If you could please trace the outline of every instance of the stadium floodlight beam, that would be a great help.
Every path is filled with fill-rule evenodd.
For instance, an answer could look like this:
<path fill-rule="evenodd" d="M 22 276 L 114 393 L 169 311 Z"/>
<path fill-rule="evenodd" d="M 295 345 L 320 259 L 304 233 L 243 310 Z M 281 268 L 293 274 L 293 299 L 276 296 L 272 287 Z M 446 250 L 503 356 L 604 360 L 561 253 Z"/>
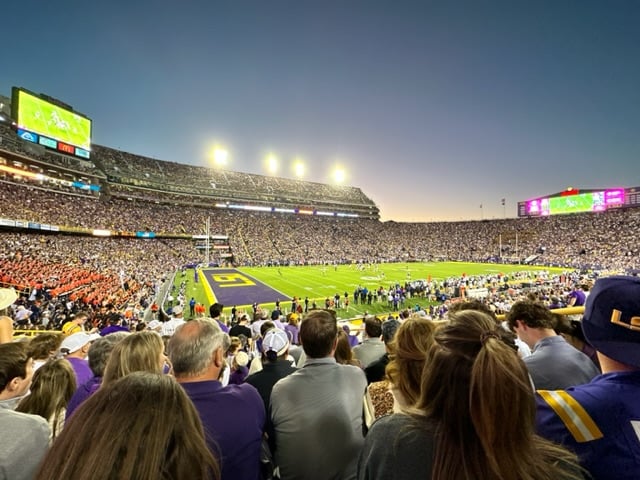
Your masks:
<path fill-rule="evenodd" d="M 269 154 L 266 159 L 266 167 L 269 174 L 274 175 L 276 174 L 279 168 L 279 162 L 277 156 L 274 154 Z"/>

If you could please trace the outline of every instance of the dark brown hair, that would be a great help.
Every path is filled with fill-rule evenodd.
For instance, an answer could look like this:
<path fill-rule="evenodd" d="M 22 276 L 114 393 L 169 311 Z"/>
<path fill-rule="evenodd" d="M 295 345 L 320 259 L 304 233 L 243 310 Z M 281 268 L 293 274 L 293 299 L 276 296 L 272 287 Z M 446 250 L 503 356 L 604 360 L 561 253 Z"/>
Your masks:
<path fill-rule="evenodd" d="M 546 306 L 538 302 L 526 301 L 517 301 L 511 308 L 507 315 L 507 322 L 511 330 L 515 329 L 517 319 L 525 323 L 528 327 L 535 328 L 543 328 L 554 329 L 554 320 L 551 312 Z"/>
<path fill-rule="evenodd" d="M 63 335 L 59 332 L 44 332 L 33 337 L 28 344 L 28 355 L 35 360 L 40 360 L 47 359 L 53 355 L 51 354 L 59 349 L 63 339 Z"/>
<path fill-rule="evenodd" d="M 329 356 L 337 339 L 338 329 L 336 317 L 330 311 L 324 310 L 316 310 L 310 312 L 301 324 L 299 334 L 305 354 L 310 358 L 321 358 Z"/>
<path fill-rule="evenodd" d="M 338 337 L 336 349 L 334 353 L 335 358 L 337 363 L 344 365 L 351 365 L 360 367 L 359 363 L 354 357 L 349 340 L 347 333 L 343 329 L 339 328 L 337 333 Z"/>
<path fill-rule="evenodd" d="M 14 378 L 26 378 L 27 374 L 27 365 L 29 361 L 26 345 L 20 341 L 12 343 L 0 344 L 0 391 L 1 393 Z"/>
<path fill-rule="evenodd" d="M 130 478 L 167 480 L 220 478 L 219 466 L 207 446 L 202 425 L 195 408 L 180 385 L 170 376 L 146 372 L 134 372 L 102 388 L 84 402 L 74 414 L 43 460 L 35 478 L 42 480 L 64 478 L 69 480 Z"/>
<path fill-rule="evenodd" d="M 485 313 L 472 310 L 462 310 L 449 316 L 450 323 L 437 331 L 434 336 L 434 343 L 428 353 L 422 378 L 420 398 L 416 405 L 417 411 L 436 425 L 436 451 L 431 478 L 442 479 L 552 480 L 559 478 L 581 478 L 575 455 L 535 434 L 535 405 L 534 396 L 525 365 L 513 350 L 500 340 L 495 320 Z"/>

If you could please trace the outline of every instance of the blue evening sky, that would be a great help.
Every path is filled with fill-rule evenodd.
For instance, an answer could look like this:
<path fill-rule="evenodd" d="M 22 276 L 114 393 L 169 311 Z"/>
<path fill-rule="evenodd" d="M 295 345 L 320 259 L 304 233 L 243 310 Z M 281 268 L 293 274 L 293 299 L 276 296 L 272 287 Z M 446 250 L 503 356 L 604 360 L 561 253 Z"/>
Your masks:
<path fill-rule="evenodd" d="M 566 189 L 640 186 L 640 0 L 367 1 L 345 0 L 304 1 L 124 0 L 96 1 L 60 0 L 53 2 L 27 0 L 2 4 L 3 42 L 0 67 L 0 94 L 9 95 L 14 84 L 58 98 L 93 119 L 93 142 L 156 158 L 206 166 L 212 145 L 219 143 L 229 149 L 232 170 L 264 174 L 264 157 L 271 151 L 281 159 L 282 175 L 290 176 L 293 157 L 301 157 L 307 163 L 307 180 L 326 182 L 333 166 L 340 163 L 348 170 L 347 184 L 358 186 L 380 206 L 383 219 L 425 221 L 513 217 L 518 201 Z M 506 197 L 506 210 L 499 204 Z"/>

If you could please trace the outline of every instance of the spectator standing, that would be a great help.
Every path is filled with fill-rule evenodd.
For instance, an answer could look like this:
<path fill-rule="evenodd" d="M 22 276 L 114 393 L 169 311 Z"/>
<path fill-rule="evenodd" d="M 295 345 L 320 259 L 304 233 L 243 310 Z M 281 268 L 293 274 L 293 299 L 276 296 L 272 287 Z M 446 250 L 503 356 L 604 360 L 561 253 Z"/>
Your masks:
<path fill-rule="evenodd" d="M 386 416 L 374 423 L 366 438 L 358 465 L 358 478 L 362 480 L 411 480 L 421 478 L 449 479 L 560 480 L 583 479 L 575 456 L 566 450 L 537 436 L 534 431 L 535 403 L 526 368 L 512 347 L 503 343 L 494 318 L 480 311 L 462 310 L 449 316 L 450 324 L 438 330 L 428 351 L 417 404 L 410 412 Z M 496 405 L 509 403 L 509 409 L 497 409 Z"/>
<path fill-rule="evenodd" d="M 382 322 L 374 316 L 370 316 L 364 319 L 365 333 L 365 338 L 361 344 L 354 347 L 353 351 L 355 358 L 359 360 L 363 368 L 367 367 L 372 363 L 380 358 L 385 352 L 385 345 L 381 339 L 382 331 Z"/>
<path fill-rule="evenodd" d="M 222 386 L 219 380 L 229 342 L 228 337 L 220 328 L 218 324 L 210 320 L 197 319 L 180 326 L 169 342 L 168 349 L 176 378 L 194 404 L 201 418 L 209 448 L 220 462 L 223 480 L 243 479 L 256 480 L 260 479 L 260 458 L 263 426 L 266 416 L 263 403 L 256 389 L 248 384 Z"/>
<path fill-rule="evenodd" d="M 88 381 L 93 375 L 87 361 L 88 352 L 93 341 L 101 338 L 99 334 L 91 334 L 83 332 L 78 332 L 72 334 L 64 339 L 61 345 L 60 350 L 64 357 L 71 365 L 75 373 L 77 386 L 81 385 Z"/>
<path fill-rule="evenodd" d="M 68 361 L 61 359 L 57 359 L 48 362 L 34 373 L 30 394 L 24 397 L 16 407 L 16 411 L 38 415 L 47 420 L 51 431 L 51 440 L 55 439 L 60 433 L 64 425 L 67 404 L 76 390 L 75 374 Z"/>
<path fill-rule="evenodd" d="M 368 384 L 369 384 L 383 380 L 385 376 L 385 369 L 389 362 L 389 347 L 393 339 L 400 324 L 398 320 L 392 318 L 383 322 L 381 327 L 382 333 L 382 338 L 385 348 L 385 353 L 376 360 L 370 363 L 365 369 L 365 373 Z"/>
<path fill-rule="evenodd" d="M 67 337 L 75 333 L 84 332 L 85 330 L 85 324 L 88 319 L 88 315 L 84 312 L 78 312 L 73 318 L 67 322 L 62 326 L 62 330 L 63 334 Z"/>
<path fill-rule="evenodd" d="M 524 342 L 531 348 L 532 354 L 524 359 L 536 389 L 553 390 L 566 388 L 587 383 L 600 373 L 592 361 L 583 353 L 568 344 L 564 338 L 555 332 L 553 315 L 543 304 L 529 301 L 519 301 L 514 304 L 508 314 L 507 321 L 510 329 Z"/>
<path fill-rule="evenodd" d="M 134 372 L 103 387 L 78 410 L 45 457 L 35 478 L 39 480 L 59 479 L 74 480 L 94 479 L 99 480 L 114 479 L 163 479 L 170 480 L 193 479 L 219 479 L 219 467 L 206 445 L 202 426 L 193 405 L 180 387 L 171 376 L 147 372 Z"/>
<path fill-rule="evenodd" d="M 366 379 L 361 369 L 350 365 L 338 365 L 333 355 L 336 347 L 338 328 L 335 317 L 328 311 L 312 311 L 302 323 L 300 329 L 300 337 L 307 359 L 303 367 L 279 381 L 273 388 L 271 396 L 271 416 L 275 438 L 275 460 L 282 479 L 297 478 L 315 480 L 355 478 L 357 457 L 363 443 L 363 396 L 366 386 Z"/>
<path fill-rule="evenodd" d="M 284 329 L 287 334 L 288 334 L 290 343 L 293 345 L 299 345 L 299 315 L 291 311 L 287 316 L 287 323 Z"/>
<path fill-rule="evenodd" d="M 172 318 L 166 322 L 162 326 L 162 336 L 169 336 L 173 335 L 177 327 L 185 323 L 185 321 L 183 318 L 183 306 L 177 305 L 172 308 Z"/>
<path fill-rule="evenodd" d="M 210 306 L 209 310 L 210 314 L 210 318 L 216 321 L 224 333 L 229 333 L 229 327 L 221 319 L 221 315 L 224 309 L 224 305 L 217 302 Z"/>
<path fill-rule="evenodd" d="M 77 408 L 88 398 L 97 391 L 101 384 L 104 371 L 107 361 L 115 345 L 128 336 L 130 334 L 123 332 L 118 332 L 102 337 L 93 342 L 88 353 L 88 363 L 93 375 L 88 381 L 78 387 L 68 403 L 66 413 L 67 420 Z"/>
<path fill-rule="evenodd" d="M 539 433 L 546 438 L 562 444 L 577 453 L 582 465 L 591 475 L 594 480 L 634 480 L 640 477 L 640 340 L 640 277 L 614 276 L 597 280 L 587 299 L 582 325 L 586 339 L 596 350 L 603 374 L 593 379 L 590 383 L 559 391 L 539 391 L 537 400 L 538 406 L 537 424 Z"/>
<path fill-rule="evenodd" d="M 24 345 L 19 343 L 0 344 L 0 433 L 0 472 L 3 478 L 14 480 L 31 480 L 49 445 L 50 429 L 46 420 L 39 416 L 17 412 L 13 410 L 22 397 L 28 392 L 33 374 L 33 361 L 28 355 Z"/>

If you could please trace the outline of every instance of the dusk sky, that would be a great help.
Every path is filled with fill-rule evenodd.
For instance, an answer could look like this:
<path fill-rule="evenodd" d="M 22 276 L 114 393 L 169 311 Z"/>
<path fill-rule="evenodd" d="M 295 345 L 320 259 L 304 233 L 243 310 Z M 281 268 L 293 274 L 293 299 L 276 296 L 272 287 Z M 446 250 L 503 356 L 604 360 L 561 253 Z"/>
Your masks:
<path fill-rule="evenodd" d="M 340 164 L 348 171 L 347 183 L 361 188 L 380 207 L 383 220 L 423 221 L 515 217 L 517 201 L 567 189 L 640 186 L 640 0 L 433 1 L 250 1 L 176 0 L 46 1 L 27 0 L 2 3 L 3 43 L 0 67 L 0 94 L 9 96 L 14 85 L 57 98 L 93 119 L 93 142 L 146 156 L 195 165 L 210 165 L 208 154 L 215 143 L 229 149 L 231 170 L 263 174 L 265 154 L 272 152 L 281 160 L 281 175 L 290 177 L 293 157 L 305 159 L 308 180 L 328 183 L 333 165 Z"/>

